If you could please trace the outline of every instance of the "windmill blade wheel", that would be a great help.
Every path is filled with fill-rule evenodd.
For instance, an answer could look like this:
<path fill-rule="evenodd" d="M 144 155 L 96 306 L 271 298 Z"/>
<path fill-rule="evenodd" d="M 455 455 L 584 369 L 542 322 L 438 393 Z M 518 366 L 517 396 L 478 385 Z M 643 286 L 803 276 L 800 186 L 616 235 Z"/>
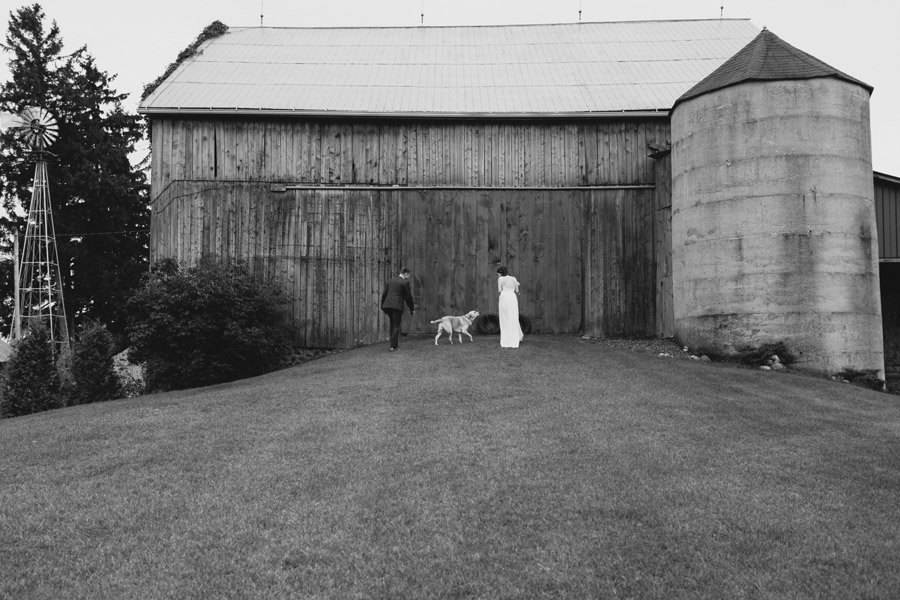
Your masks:
<path fill-rule="evenodd" d="M 23 110 L 22 117 L 29 125 L 23 136 L 25 141 L 30 145 L 32 149 L 37 151 L 44 150 L 50 146 L 58 138 L 58 127 L 57 122 L 53 115 L 47 110 L 43 108 L 38 108 L 30 107 Z"/>

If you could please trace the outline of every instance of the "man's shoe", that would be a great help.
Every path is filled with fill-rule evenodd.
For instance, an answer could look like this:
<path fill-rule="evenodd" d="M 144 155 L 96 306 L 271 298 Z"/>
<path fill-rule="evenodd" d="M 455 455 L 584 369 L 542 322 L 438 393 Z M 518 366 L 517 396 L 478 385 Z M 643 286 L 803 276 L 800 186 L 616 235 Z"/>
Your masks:
<path fill-rule="evenodd" d="M 396 348 L 390 348 L 389 350 L 392 352 L 398 349 Z"/>

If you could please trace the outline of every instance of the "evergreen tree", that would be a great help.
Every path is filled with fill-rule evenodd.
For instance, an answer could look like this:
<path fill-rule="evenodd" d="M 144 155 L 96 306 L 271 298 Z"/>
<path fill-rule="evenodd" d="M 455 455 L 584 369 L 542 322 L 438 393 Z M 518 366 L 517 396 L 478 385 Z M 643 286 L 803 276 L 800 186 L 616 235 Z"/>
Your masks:
<path fill-rule="evenodd" d="M 0 417 L 7 418 L 25 415 L 61 407 L 62 401 L 59 375 L 55 363 L 48 332 L 43 327 L 31 330 L 23 339 L 16 343 L 14 351 L 7 363 L 0 379 Z"/>
<path fill-rule="evenodd" d="M 113 359 L 115 353 L 113 337 L 102 324 L 88 323 L 81 327 L 76 340 L 73 345 L 71 363 L 72 390 L 69 398 L 70 404 L 75 405 L 110 400 L 121 396 L 120 384 L 114 368 Z"/>
<path fill-rule="evenodd" d="M 11 81 L 0 84 L 0 110 L 18 114 L 27 106 L 47 108 L 59 123 L 59 138 L 49 150 L 55 155 L 48 162 L 48 176 L 69 327 L 87 320 L 102 322 L 116 335 L 124 332 L 124 311 L 128 296 L 139 284 L 141 275 L 147 270 L 149 217 L 145 174 L 129 160 L 144 132 L 140 117 L 125 113 L 121 102 L 127 97 L 112 90 L 113 77 L 100 69 L 85 47 L 63 55 L 63 41 L 55 21 L 47 28 L 46 17 L 39 4 L 19 8 L 11 14 L 3 49 L 10 54 Z M 0 184 L 7 216 L 0 220 L 0 230 L 25 234 L 23 213 L 30 201 L 34 165 L 14 131 L 6 134 L 0 148 Z M 0 327 L 9 332 L 9 301 L 0 304 Z M 12 279 L 7 273 L 0 281 Z"/>

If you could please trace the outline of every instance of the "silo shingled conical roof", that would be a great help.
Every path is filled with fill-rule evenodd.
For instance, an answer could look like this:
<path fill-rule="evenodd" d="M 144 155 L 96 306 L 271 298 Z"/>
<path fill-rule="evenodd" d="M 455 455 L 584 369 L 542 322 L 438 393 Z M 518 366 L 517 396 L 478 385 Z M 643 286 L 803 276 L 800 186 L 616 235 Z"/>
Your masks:
<path fill-rule="evenodd" d="M 766 81 L 804 79 L 827 77 L 838 78 L 865 88 L 871 94 L 873 87 L 834 68 L 820 60 L 790 45 L 768 30 L 764 28 L 751 42 L 709 75 L 678 98 L 672 108 L 686 100 L 727 87 L 750 81 Z"/>

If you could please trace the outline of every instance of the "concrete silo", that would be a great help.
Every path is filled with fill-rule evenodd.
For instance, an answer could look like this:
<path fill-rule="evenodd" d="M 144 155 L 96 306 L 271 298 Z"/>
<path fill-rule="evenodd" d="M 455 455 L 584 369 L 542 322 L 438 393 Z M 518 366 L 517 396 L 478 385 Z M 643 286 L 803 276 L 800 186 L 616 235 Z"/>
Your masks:
<path fill-rule="evenodd" d="M 784 342 L 803 367 L 832 374 L 846 369 L 873 370 L 883 379 L 884 369 L 876 226 L 873 195 L 869 109 L 871 87 L 790 46 L 765 29 L 751 43 L 678 100 L 672 111 L 672 221 L 674 310 L 676 335 L 683 343 L 708 352 L 728 354 L 774 342 Z"/>

